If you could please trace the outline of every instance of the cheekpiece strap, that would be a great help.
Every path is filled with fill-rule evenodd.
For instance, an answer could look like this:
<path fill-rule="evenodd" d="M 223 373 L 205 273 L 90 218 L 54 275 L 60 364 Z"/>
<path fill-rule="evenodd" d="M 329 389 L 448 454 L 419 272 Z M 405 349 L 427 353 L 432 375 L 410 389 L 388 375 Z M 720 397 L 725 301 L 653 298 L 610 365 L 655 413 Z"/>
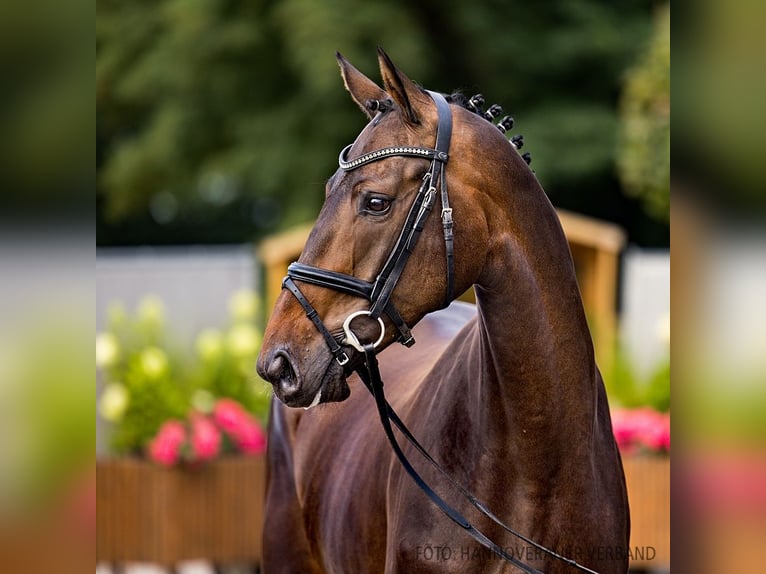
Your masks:
<path fill-rule="evenodd" d="M 282 287 L 288 289 L 297 300 L 304 310 L 306 315 L 323 337 L 331 352 L 339 365 L 344 366 L 350 361 L 348 356 L 326 327 L 319 317 L 317 311 L 306 298 L 294 282 L 292 278 L 288 276 L 283 279 Z"/>

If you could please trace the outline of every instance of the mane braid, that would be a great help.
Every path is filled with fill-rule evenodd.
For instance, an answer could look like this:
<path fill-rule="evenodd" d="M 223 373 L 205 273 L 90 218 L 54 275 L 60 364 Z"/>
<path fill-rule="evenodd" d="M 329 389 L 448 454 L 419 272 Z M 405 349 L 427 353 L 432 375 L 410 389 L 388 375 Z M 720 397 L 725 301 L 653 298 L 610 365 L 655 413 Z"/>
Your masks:
<path fill-rule="evenodd" d="M 445 96 L 446 100 L 451 103 L 458 105 L 491 123 L 502 113 L 502 107 L 497 104 L 493 104 L 486 109 L 486 112 L 483 108 L 485 102 L 484 97 L 480 94 L 476 94 L 468 98 L 461 91 L 456 91 L 451 94 Z M 493 124 L 505 135 L 513 128 L 514 120 L 512 116 L 506 115 L 499 120 L 497 124 Z M 524 144 L 523 136 L 520 134 L 510 137 L 509 143 L 518 151 Z M 531 163 L 531 155 L 527 152 L 520 155 L 528 165 Z"/>

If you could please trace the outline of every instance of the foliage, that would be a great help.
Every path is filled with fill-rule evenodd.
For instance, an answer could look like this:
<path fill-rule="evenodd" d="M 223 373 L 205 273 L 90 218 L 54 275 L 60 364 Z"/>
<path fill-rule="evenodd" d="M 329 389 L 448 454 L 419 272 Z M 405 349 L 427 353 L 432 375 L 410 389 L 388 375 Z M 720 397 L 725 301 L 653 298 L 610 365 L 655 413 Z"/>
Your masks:
<path fill-rule="evenodd" d="M 618 345 L 612 364 L 611 372 L 605 377 L 605 383 L 610 400 L 615 407 L 634 408 L 647 406 L 661 412 L 667 412 L 670 408 L 670 360 L 668 356 L 656 365 L 647 376 L 641 376 L 638 370 L 624 347 Z"/>
<path fill-rule="evenodd" d="M 49 210 L 61 218 L 63 208 L 90 203 L 93 186 L 92 160 L 95 147 L 92 134 L 94 127 L 93 105 L 94 97 L 91 92 L 93 47 L 90 43 L 89 28 L 92 6 L 85 1 L 60 2 L 53 0 L 37 0 L 32 4 L 24 2 L 0 2 L 0 75 L 2 82 L 0 93 L 0 123 L 3 127 L 3 137 L 0 141 L 0 180 L 2 215 L 7 216 L 6 208 L 19 209 L 25 213 L 31 208 L 36 220 L 40 218 L 41 212 Z"/>
<path fill-rule="evenodd" d="M 93 388 L 87 379 L 92 359 L 85 349 L 89 330 L 83 315 L 87 310 L 87 302 L 60 283 L 56 286 L 71 297 L 64 303 L 43 298 L 39 286 L 27 283 L 33 302 L 34 309 L 25 308 L 28 302 L 10 298 L 0 311 L 4 321 L 0 329 L 0 462 L 0 515 L 6 517 L 17 512 L 48 512 L 65 497 L 73 495 L 71 491 L 86 469 L 91 469 L 95 455 L 95 426 L 92 416 Z"/>
<path fill-rule="evenodd" d="M 638 65 L 628 74 L 621 104 L 621 132 L 618 165 L 620 176 L 626 192 L 641 199 L 646 210 L 650 215 L 665 222 L 669 221 L 670 171 L 670 8 L 667 4 L 658 13 L 652 38 Z"/>
<path fill-rule="evenodd" d="M 365 121 L 343 90 L 333 55 L 337 49 L 377 81 L 376 45 L 382 45 L 414 80 L 441 91 L 483 92 L 490 103 L 497 101 L 513 114 L 533 156 L 533 168 L 556 204 L 587 213 L 632 221 L 632 204 L 615 191 L 614 171 L 617 122 L 616 102 L 622 75 L 649 29 L 651 2 L 605 3 L 594 0 L 556 0 L 548 3 L 431 1 L 360 2 L 351 0 L 137 1 L 98 0 L 96 88 L 98 111 L 99 242 L 131 241 L 130 230 L 141 230 L 138 240 L 173 241 L 195 240 L 242 241 L 314 217 L 322 200 L 324 180 L 336 169 L 335 155 L 360 129 Z"/>
<path fill-rule="evenodd" d="M 107 331 L 98 334 L 96 342 L 96 362 L 102 373 L 105 384 L 99 400 L 99 410 L 102 417 L 115 424 L 111 435 L 111 446 L 116 453 L 137 453 L 142 451 L 154 437 L 163 424 L 170 420 L 183 420 L 195 413 L 206 415 L 212 413 L 222 397 L 232 399 L 259 418 L 262 423 L 266 418 L 270 395 L 267 385 L 256 376 L 253 369 L 260 345 L 260 334 L 253 323 L 257 310 L 255 294 L 248 291 L 234 293 L 230 303 L 231 323 L 224 332 L 208 328 L 197 335 L 194 353 L 185 353 L 175 348 L 167 333 L 164 306 L 161 300 L 149 295 L 140 302 L 134 316 L 129 316 L 121 302 L 111 304 Z"/>

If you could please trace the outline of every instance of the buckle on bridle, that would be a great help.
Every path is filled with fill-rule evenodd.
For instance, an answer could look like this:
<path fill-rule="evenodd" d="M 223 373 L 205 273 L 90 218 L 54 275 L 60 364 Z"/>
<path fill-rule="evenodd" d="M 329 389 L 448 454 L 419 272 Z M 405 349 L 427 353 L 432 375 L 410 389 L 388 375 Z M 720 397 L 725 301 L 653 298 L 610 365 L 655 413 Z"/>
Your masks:
<path fill-rule="evenodd" d="M 432 185 L 427 189 L 424 199 L 422 209 L 429 210 L 433 205 L 435 201 L 437 189 Z"/>
<path fill-rule="evenodd" d="M 346 351 L 342 351 L 339 355 L 335 357 L 339 365 L 342 366 L 346 365 L 349 361 L 350 360 L 348 356 L 345 352 Z"/>
<path fill-rule="evenodd" d="M 360 352 L 364 352 L 364 347 L 352 330 L 350 326 L 351 321 L 355 318 L 363 315 L 370 316 L 371 312 L 367 310 L 362 310 L 350 314 L 345 320 L 343 324 L 343 328 L 346 338 L 345 343 L 348 344 Z M 379 337 L 372 345 L 373 348 L 377 348 L 383 340 L 385 335 L 385 326 L 383 320 L 379 317 L 377 317 L 381 332 Z"/>

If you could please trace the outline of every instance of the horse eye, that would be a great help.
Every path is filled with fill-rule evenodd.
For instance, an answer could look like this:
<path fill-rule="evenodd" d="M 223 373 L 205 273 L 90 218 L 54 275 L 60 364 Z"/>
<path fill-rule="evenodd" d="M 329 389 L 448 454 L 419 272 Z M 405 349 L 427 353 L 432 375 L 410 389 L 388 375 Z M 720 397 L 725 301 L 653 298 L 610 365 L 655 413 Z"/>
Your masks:
<path fill-rule="evenodd" d="M 390 200 L 384 198 L 378 197 L 372 197 L 366 200 L 365 210 L 371 213 L 380 214 L 387 212 L 391 204 Z"/>

